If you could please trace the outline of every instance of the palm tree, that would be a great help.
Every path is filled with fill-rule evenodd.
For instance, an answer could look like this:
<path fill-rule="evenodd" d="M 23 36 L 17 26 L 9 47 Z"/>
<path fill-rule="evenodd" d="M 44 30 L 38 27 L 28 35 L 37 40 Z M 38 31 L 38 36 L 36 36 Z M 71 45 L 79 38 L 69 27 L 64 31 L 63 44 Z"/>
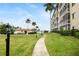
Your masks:
<path fill-rule="evenodd" d="M 26 20 L 27 25 L 27 29 L 29 29 L 28 26 L 29 28 L 29 24 L 31 20 L 29 19 Z M 27 34 L 28 36 L 28 32 L 27 30 Z M 25 30 L 25 32 L 26 32 L 26 31 Z"/>
<path fill-rule="evenodd" d="M 29 18 L 28 20 L 27 18 L 26 23 L 29 24 L 31 20 Z M 28 27 L 28 26 L 27 25 L 27 27 Z"/>
<path fill-rule="evenodd" d="M 48 12 L 46 11 L 50 11 L 50 21 L 51 19 L 51 14 L 54 9 L 54 11 L 57 10 L 57 29 L 58 27 L 58 4 L 60 3 L 46 3 L 44 6 L 46 7 L 45 11 Z"/>
<path fill-rule="evenodd" d="M 50 13 L 50 20 L 51 18 L 51 14 L 54 9 L 55 11 L 56 6 L 55 8 L 55 3 L 47 3 L 43 5 L 47 8 L 45 9 L 46 13 L 48 10 Z"/>
<path fill-rule="evenodd" d="M 36 39 L 38 35 L 37 36 L 38 28 L 40 27 L 36 26 Z"/>
<path fill-rule="evenodd" d="M 36 27 L 35 29 L 36 22 L 32 22 L 32 26 L 34 26 L 33 31 L 36 32 Z"/>
<path fill-rule="evenodd" d="M 39 27 L 37 25 L 36 27 L 36 31 L 38 31 Z"/>
<path fill-rule="evenodd" d="M 40 27 L 36 26 L 37 29 Z"/>
<path fill-rule="evenodd" d="M 32 25 L 35 26 L 36 24 L 36 22 L 32 22 Z"/>

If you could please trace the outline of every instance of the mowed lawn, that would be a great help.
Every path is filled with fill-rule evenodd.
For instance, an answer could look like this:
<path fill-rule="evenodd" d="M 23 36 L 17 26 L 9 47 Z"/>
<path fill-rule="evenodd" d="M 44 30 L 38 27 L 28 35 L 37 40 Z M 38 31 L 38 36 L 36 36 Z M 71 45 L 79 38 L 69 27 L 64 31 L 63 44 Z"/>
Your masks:
<path fill-rule="evenodd" d="M 36 36 L 37 35 L 31 34 L 30 35 L 26 36 L 28 35 L 11 35 L 10 40 L 10 56 L 31 56 L 32 54 L 33 48 L 35 45 L 37 41 L 40 37 L 39 35 L 37 39 Z M 6 47 L 6 43 L 5 38 L 6 40 L 6 35 L 0 35 L 0 56 L 5 56 L 6 54 L 5 55 L 6 49 L 5 51 Z"/>
<path fill-rule="evenodd" d="M 48 33 L 47 35 L 46 33 L 46 38 L 45 43 L 47 48 L 50 55 L 51 56 L 79 56 L 79 39 L 76 38 L 71 36 L 63 36 L 57 33 Z"/>

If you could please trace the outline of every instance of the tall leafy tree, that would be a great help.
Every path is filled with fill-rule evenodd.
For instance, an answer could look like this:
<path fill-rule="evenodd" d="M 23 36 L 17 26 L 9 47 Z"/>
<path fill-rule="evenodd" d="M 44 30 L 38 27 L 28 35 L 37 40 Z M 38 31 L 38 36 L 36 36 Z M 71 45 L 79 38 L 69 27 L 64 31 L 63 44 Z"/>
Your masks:
<path fill-rule="evenodd" d="M 36 28 L 37 32 L 39 28 L 37 25 Z"/>
<path fill-rule="evenodd" d="M 36 28 L 39 28 L 37 25 Z"/>
<path fill-rule="evenodd" d="M 26 20 L 27 25 L 27 29 L 30 29 L 28 28 L 31 21 L 29 18 Z M 27 33 L 28 36 L 28 31 L 25 31 L 25 35 Z"/>
<path fill-rule="evenodd" d="M 27 19 L 26 22 L 28 24 L 32 21 L 29 19 Z M 28 26 L 27 27 L 28 29 Z"/>
<path fill-rule="evenodd" d="M 40 27 L 36 26 L 36 37 L 37 39 L 37 35 L 38 29 Z"/>
<path fill-rule="evenodd" d="M 1 26 L 0 24 L 0 34 L 6 34 L 6 24 L 2 24 Z"/>
<path fill-rule="evenodd" d="M 6 26 L 8 25 L 5 24 L 1 24 L 0 27 L 0 34 L 6 34 L 7 30 Z M 14 34 L 14 29 L 16 28 L 10 25 L 10 33 L 13 34 Z"/>
<path fill-rule="evenodd" d="M 36 24 L 36 22 L 32 22 L 32 26 L 35 26 Z"/>
<path fill-rule="evenodd" d="M 50 21 L 51 19 L 51 14 L 54 9 L 54 11 L 57 10 L 57 29 L 58 27 L 58 4 L 60 3 L 46 3 L 44 6 L 46 7 L 45 11 L 47 12 L 48 10 L 50 13 Z"/>
<path fill-rule="evenodd" d="M 52 11 L 56 9 L 55 4 L 56 3 L 47 3 L 43 5 L 45 6 L 43 7 L 46 7 L 45 11 L 47 12 L 48 10 L 50 13 L 50 18 L 51 20 L 51 15 Z"/>
<path fill-rule="evenodd" d="M 33 31 L 36 32 L 36 27 L 35 29 L 36 23 L 37 22 L 32 22 L 32 26 L 34 26 Z"/>

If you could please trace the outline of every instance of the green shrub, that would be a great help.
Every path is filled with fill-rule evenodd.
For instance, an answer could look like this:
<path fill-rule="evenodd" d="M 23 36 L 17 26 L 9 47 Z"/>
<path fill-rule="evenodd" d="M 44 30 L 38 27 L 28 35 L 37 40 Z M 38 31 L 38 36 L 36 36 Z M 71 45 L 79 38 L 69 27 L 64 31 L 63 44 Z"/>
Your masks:
<path fill-rule="evenodd" d="M 79 30 L 75 29 L 75 37 L 78 38 L 79 38 Z"/>
<path fill-rule="evenodd" d="M 75 37 L 78 38 L 79 38 L 79 32 L 78 30 L 75 34 Z"/>
<path fill-rule="evenodd" d="M 64 30 L 63 27 L 60 27 L 60 34 L 63 35 L 67 36 L 71 34 L 71 31 L 69 30 Z"/>
<path fill-rule="evenodd" d="M 75 30 L 73 26 L 71 32 L 71 36 L 75 36 L 76 28 Z"/>
<path fill-rule="evenodd" d="M 60 31 L 52 31 L 50 32 L 56 33 L 60 33 Z"/>
<path fill-rule="evenodd" d="M 71 35 L 71 31 L 69 30 L 65 30 L 60 32 L 62 36 L 63 35 L 67 36 Z"/>

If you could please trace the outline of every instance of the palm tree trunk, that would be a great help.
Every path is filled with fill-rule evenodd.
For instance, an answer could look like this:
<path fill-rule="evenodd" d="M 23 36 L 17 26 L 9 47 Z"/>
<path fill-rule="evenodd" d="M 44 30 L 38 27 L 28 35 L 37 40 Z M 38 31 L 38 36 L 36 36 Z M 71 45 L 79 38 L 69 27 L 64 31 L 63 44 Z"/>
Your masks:
<path fill-rule="evenodd" d="M 50 12 L 50 21 L 51 19 L 51 10 Z"/>
<path fill-rule="evenodd" d="M 51 22 L 51 10 L 50 12 L 50 24 Z M 50 25 L 50 30 L 51 28 L 51 23 Z"/>
<path fill-rule="evenodd" d="M 27 36 L 28 34 L 28 25 L 30 24 L 27 24 Z"/>

